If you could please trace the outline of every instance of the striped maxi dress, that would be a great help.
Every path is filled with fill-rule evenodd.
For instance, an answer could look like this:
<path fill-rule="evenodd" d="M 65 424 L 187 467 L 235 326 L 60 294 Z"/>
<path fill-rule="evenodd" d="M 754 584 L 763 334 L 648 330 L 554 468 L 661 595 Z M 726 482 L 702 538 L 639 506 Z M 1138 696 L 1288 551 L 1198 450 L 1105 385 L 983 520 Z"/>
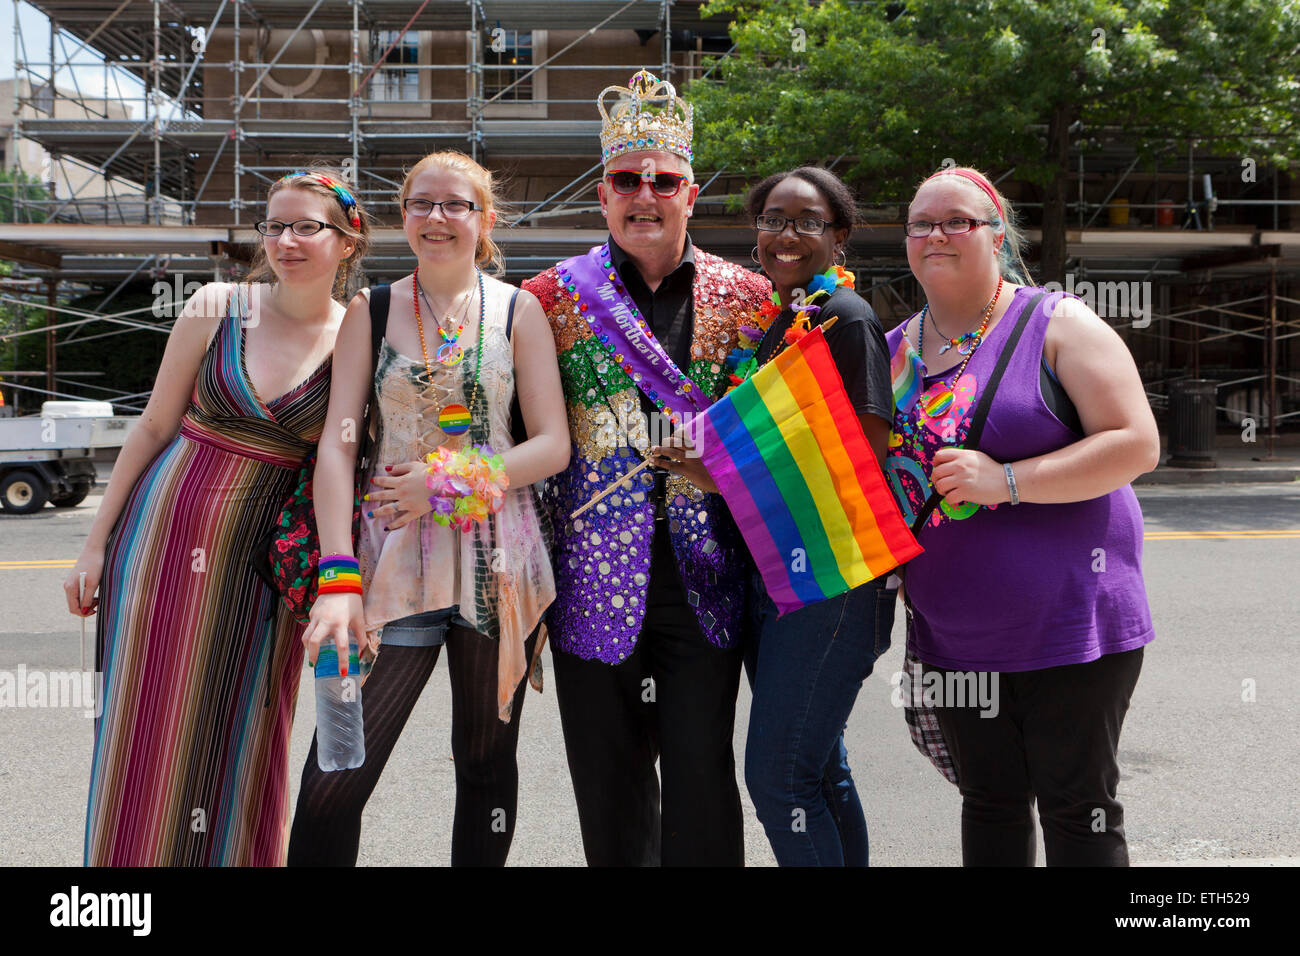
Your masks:
<path fill-rule="evenodd" d="M 179 433 L 142 474 L 112 532 L 106 550 L 97 625 L 97 668 L 104 673 L 103 713 L 96 723 L 85 841 L 86 865 L 283 865 L 287 838 L 289 737 L 303 662 L 302 629 L 248 563 L 255 543 L 273 522 L 324 426 L 330 379 L 330 357 L 294 389 L 267 403 L 256 394 L 247 375 L 244 347 L 248 289 L 241 285 L 207 350 Z"/>

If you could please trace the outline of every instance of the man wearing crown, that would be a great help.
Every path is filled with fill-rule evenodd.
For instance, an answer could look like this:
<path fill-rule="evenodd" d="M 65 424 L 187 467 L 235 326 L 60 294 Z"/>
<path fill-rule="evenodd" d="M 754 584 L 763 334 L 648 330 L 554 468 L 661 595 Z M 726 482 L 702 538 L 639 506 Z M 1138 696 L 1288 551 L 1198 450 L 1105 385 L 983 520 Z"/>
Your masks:
<path fill-rule="evenodd" d="M 744 545 L 722 499 L 675 475 L 643 470 L 578 518 L 569 516 L 602 489 L 640 464 L 649 449 L 720 396 L 728 379 L 724 361 L 738 342 L 737 327 L 763 303 L 772 288 L 765 279 L 696 248 L 685 229 L 698 193 L 691 166 L 692 111 L 670 84 L 642 70 L 625 87 L 608 87 L 599 99 L 604 176 L 597 192 L 610 233 L 605 242 L 523 283 L 542 303 L 554 331 L 575 448 L 568 469 L 547 483 L 546 496 L 555 531 L 556 599 L 548 615 L 560 712 L 587 860 L 592 865 L 743 865 L 743 831 L 732 744 L 745 615 Z"/>

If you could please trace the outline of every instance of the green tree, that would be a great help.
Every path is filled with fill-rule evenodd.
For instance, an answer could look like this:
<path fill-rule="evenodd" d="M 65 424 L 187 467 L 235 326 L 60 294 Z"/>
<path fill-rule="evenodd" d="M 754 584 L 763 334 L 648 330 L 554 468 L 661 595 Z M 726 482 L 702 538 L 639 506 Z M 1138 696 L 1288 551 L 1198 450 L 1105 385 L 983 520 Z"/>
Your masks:
<path fill-rule="evenodd" d="M 38 178 L 30 176 L 15 166 L 11 169 L 0 169 L 0 222 L 44 222 L 47 218 L 44 208 L 25 207 L 22 201 L 42 201 L 52 198 Z"/>
<path fill-rule="evenodd" d="M 736 48 L 707 81 L 694 83 L 686 93 L 697 109 L 696 152 L 703 163 L 758 176 L 806 162 L 850 161 L 845 177 L 863 185 L 872 199 L 907 199 L 918 180 L 945 160 L 1003 171 L 1044 190 L 1040 279 L 1063 279 L 1070 151 L 1118 145 L 1130 147 L 1145 159 L 1197 145 L 1283 167 L 1300 147 L 1297 70 L 1300 65 L 1300 4 L 1292 0 L 916 0 L 905 3 L 782 0 L 712 0 L 705 13 L 732 15 L 731 35 Z"/>

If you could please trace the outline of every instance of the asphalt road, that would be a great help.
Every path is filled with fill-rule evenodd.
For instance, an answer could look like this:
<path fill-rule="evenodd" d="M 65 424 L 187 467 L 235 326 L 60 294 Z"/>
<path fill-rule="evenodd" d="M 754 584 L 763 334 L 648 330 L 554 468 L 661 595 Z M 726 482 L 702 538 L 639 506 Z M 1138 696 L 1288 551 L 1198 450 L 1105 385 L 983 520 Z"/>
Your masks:
<path fill-rule="evenodd" d="M 1139 488 L 1148 532 L 1144 568 L 1158 637 L 1145 654 L 1144 668 L 1122 736 L 1120 794 L 1134 863 L 1293 863 L 1300 860 L 1300 764 L 1296 759 L 1300 670 L 1300 488 L 1299 484 Z M 892 705 L 889 678 L 901 665 L 901 614 L 890 649 L 863 688 L 848 727 L 848 751 L 871 828 L 872 862 L 877 865 L 958 865 L 960 795 L 912 749 L 901 712 Z M 92 723 L 80 710 L 0 708 L 0 865 L 79 865 L 81 860 Z M 83 540 L 100 499 L 95 495 L 75 509 L 24 516 L 0 515 L 0 671 L 77 668 L 79 624 L 65 609 L 60 585 Z M 366 865 L 442 865 L 449 861 L 454 783 L 449 743 L 450 697 L 445 666 L 440 662 L 366 810 L 360 862 Z M 584 861 L 553 688 L 526 695 L 519 748 L 520 807 L 511 865 L 582 865 Z M 315 711 L 309 671 L 305 670 L 291 752 L 292 802 L 310 740 Z M 746 859 L 751 866 L 775 863 L 741 782 L 746 814 Z M 736 753 L 742 753 L 750 697 L 743 681 L 737 713 Z"/>

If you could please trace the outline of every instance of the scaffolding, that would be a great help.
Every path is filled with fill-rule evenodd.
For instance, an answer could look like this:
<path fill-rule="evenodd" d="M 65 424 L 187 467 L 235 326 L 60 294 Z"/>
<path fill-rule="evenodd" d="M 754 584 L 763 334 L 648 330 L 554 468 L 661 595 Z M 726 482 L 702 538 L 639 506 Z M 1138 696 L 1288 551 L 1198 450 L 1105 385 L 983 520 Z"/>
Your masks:
<path fill-rule="evenodd" d="M 125 183 L 143 195 L 15 201 L 27 221 L 0 225 L 0 257 L 18 263 L 17 283 L 0 288 L 0 300 L 54 306 L 61 289 L 97 290 L 98 308 L 77 316 L 48 311 L 47 338 L 46 391 L 77 385 L 56 367 L 59 344 L 169 326 L 113 310 L 114 297 L 133 283 L 175 276 L 227 277 L 241 273 L 258 239 L 251 226 L 269 183 L 314 157 L 335 163 L 380 221 L 366 265 L 369 281 L 389 281 L 408 271 L 410 255 L 391 200 L 408 165 L 435 148 L 459 148 L 509 179 L 515 221 L 495 233 L 516 281 L 602 239 L 605 231 L 593 193 L 600 174 L 593 98 L 646 66 L 682 87 L 706 74 L 706 58 L 731 51 L 726 22 L 701 17 L 703 3 L 666 0 L 172 0 L 30 0 L 52 23 L 47 49 L 30 49 L 13 0 L 16 67 L 25 83 L 14 82 L 14 134 L 113 183 Z M 1187 373 L 1220 378 L 1227 390 L 1221 407 L 1230 415 L 1256 414 L 1272 427 L 1300 415 L 1297 280 L 1300 276 L 1300 191 L 1276 169 L 1259 169 L 1259 183 L 1230 186 L 1238 163 L 1207 155 L 1171 156 L 1152 172 L 1123 150 L 1074 154 L 1068 270 L 1080 283 L 1141 283 L 1150 288 L 1144 324 L 1109 316 L 1133 350 L 1157 408 L 1171 379 Z M 920 291 L 907 270 L 899 203 L 866 203 L 849 251 L 859 287 L 889 325 L 920 306 Z M 753 230 L 732 211 L 746 182 L 729 170 L 696 170 L 701 189 L 690 234 L 701 247 L 748 265 Z M 48 97 L 70 94 L 82 106 L 77 119 L 55 116 Z M 83 90 L 85 56 L 93 56 L 101 81 Z M 1036 205 L 1031 194 L 1014 197 L 1032 215 Z M 1118 212 L 1150 222 L 1125 225 Z"/>

